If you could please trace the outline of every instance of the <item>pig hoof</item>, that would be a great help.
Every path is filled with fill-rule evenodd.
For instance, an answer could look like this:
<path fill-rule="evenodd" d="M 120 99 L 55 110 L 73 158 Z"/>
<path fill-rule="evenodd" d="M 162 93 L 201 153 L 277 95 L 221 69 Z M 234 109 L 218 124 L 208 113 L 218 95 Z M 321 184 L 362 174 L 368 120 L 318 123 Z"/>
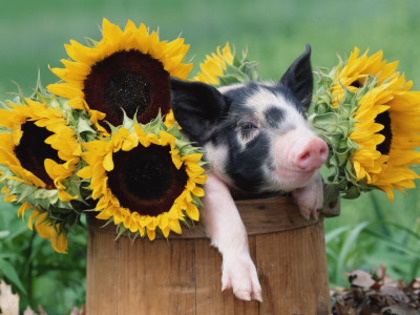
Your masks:
<path fill-rule="evenodd" d="M 297 194 L 297 197 L 295 194 L 296 203 L 297 201 L 298 208 L 302 216 L 306 219 L 310 219 L 312 215 L 313 219 L 318 219 L 319 215 L 319 212 L 321 208 L 323 203 L 323 199 L 322 195 L 320 196 L 314 196 L 310 194 L 310 196 L 306 196 L 306 194 L 302 194 L 306 197 L 303 198 L 302 195 Z"/>
<path fill-rule="evenodd" d="M 317 220 L 319 216 L 319 211 L 322 207 L 323 203 L 323 186 L 322 181 L 320 176 L 316 178 L 306 186 L 302 188 L 296 189 L 292 194 L 295 199 L 298 206 L 300 212 L 304 218 L 308 219 L 312 216 Z"/>
<path fill-rule="evenodd" d="M 315 208 L 316 209 L 312 209 L 305 206 L 301 205 L 298 204 L 299 211 L 304 218 L 308 220 L 312 217 L 317 220 L 319 217 L 319 210 Z"/>
<path fill-rule="evenodd" d="M 260 286 L 255 266 L 250 257 L 232 257 L 232 259 L 224 259 L 222 277 L 222 291 L 232 288 L 235 296 L 240 299 L 246 301 L 256 300 L 262 302 L 261 286 Z"/>

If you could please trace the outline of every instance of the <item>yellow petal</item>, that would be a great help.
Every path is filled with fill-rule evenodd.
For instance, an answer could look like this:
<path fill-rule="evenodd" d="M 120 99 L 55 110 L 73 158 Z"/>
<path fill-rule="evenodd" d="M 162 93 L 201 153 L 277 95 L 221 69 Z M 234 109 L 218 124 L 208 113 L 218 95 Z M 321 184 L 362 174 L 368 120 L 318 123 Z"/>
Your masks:
<path fill-rule="evenodd" d="M 182 234 L 182 230 L 180 224 L 178 220 L 172 220 L 169 222 L 169 226 L 171 230 L 178 234 Z"/>
<path fill-rule="evenodd" d="M 156 235 L 156 234 L 155 230 L 152 230 L 146 229 L 147 233 L 148 236 L 151 241 L 153 241 L 155 239 Z"/>
<path fill-rule="evenodd" d="M 192 203 L 188 203 L 187 205 L 187 209 L 186 210 L 187 214 L 191 219 L 195 221 L 199 221 L 199 211 L 197 207 L 193 204 Z"/>
<path fill-rule="evenodd" d="M 87 166 L 77 172 L 77 176 L 81 177 L 82 178 L 87 179 L 91 177 L 92 177 L 92 168 L 91 166 Z"/>
<path fill-rule="evenodd" d="M 66 192 L 62 190 L 59 190 L 58 193 L 58 197 L 61 201 L 66 202 L 68 202 L 72 200 L 77 199 L 78 196 L 76 195 L 77 196 L 72 196 Z"/>
<path fill-rule="evenodd" d="M 33 208 L 29 203 L 25 202 L 26 203 L 23 203 L 21 207 L 18 209 L 17 214 L 18 216 L 22 216 L 22 219 L 24 219 L 24 213 L 30 209 Z"/>
<path fill-rule="evenodd" d="M 114 166 L 112 152 L 111 152 L 107 154 L 104 159 L 103 166 L 106 169 L 104 170 L 110 171 L 114 169 Z"/>
<path fill-rule="evenodd" d="M 51 243 L 54 250 L 59 253 L 67 253 L 67 238 L 62 232 L 61 234 L 51 239 Z"/>

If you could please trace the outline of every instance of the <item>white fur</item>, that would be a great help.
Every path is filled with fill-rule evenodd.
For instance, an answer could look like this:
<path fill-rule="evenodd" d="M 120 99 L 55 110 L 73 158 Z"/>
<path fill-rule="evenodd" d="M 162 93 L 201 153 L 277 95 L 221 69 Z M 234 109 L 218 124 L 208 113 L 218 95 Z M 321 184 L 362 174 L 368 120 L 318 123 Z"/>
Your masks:
<path fill-rule="evenodd" d="M 244 85 L 241 83 L 237 83 L 233 84 L 226 86 L 219 87 L 218 90 L 223 94 L 229 91 L 231 91 L 238 88 L 240 88 Z"/>
<path fill-rule="evenodd" d="M 209 142 L 204 145 L 204 149 L 206 153 L 206 159 L 210 164 L 210 168 L 214 174 L 215 174 L 225 182 L 229 185 L 232 185 L 231 179 L 225 174 L 226 158 L 227 160 L 228 148 L 223 145 L 214 146 L 212 142 Z"/>
<path fill-rule="evenodd" d="M 262 302 L 261 288 L 255 266 L 250 256 L 247 233 L 236 206 L 233 200 L 228 187 L 223 181 L 214 174 L 210 173 L 205 186 L 206 195 L 203 199 L 204 206 L 201 212 L 201 219 L 212 242 L 213 246 L 217 247 L 223 258 L 222 275 L 222 290 L 232 288 L 234 295 L 243 300 L 249 300 L 254 299 Z"/>
<path fill-rule="evenodd" d="M 222 290 L 232 288 L 235 295 L 242 300 L 254 300 L 262 301 L 261 290 L 256 269 L 249 253 L 248 239 L 245 227 L 227 185 L 232 185 L 230 178 L 224 173 L 228 154 L 228 148 L 224 146 L 216 146 L 209 142 L 204 147 L 212 170 L 205 185 L 205 195 L 203 199 L 204 206 L 201 212 L 201 219 L 213 244 L 220 252 L 223 258 L 222 275 Z M 253 109 L 254 117 L 258 122 L 257 134 L 263 128 L 270 135 L 272 148 L 272 165 L 265 168 L 267 182 L 261 191 L 292 191 L 300 211 L 304 217 L 308 218 L 312 215 L 317 218 L 318 214 L 317 210 L 322 206 L 323 199 L 321 178 L 318 172 L 311 173 L 307 178 L 286 164 L 293 159 L 293 146 L 304 141 L 306 136 L 310 138 L 315 135 L 310 129 L 306 120 L 282 95 L 273 93 L 261 87 L 258 91 L 249 96 L 244 105 Z M 284 112 L 284 119 L 278 129 L 271 127 L 265 120 L 264 112 L 274 106 L 281 108 Z M 279 175 L 281 164 L 275 148 L 278 141 L 284 141 L 284 147 L 291 146 L 281 153 L 280 159 L 284 159 L 286 172 L 290 172 L 291 176 L 287 178 L 283 178 Z M 242 83 L 219 88 L 222 93 L 243 87 Z M 238 138 L 243 150 L 252 138 L 247 140 Z M 302 134 L 288 133 L 295 130 L 302 130 L 307 133 Z M 263 83 L 270 87 L 273 83 Z"/>

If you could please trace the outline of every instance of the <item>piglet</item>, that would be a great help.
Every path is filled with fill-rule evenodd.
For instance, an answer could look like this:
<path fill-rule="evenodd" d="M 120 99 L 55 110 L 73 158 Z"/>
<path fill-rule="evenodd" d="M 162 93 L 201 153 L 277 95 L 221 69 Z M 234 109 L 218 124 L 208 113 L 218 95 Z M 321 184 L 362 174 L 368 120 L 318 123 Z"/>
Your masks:
<path fill-rule="evenodd" d="M 328 151 L 326 143 L 314 134 L 307 121 L 306 112 L 312 99 L 313 79 L 310 58 L 311 50 L 308 44 L 305 52 L 296 59 L 278 82 L 252 82 L 227 86 L 217 89 L 204 83 L 171 79 L 172 103 L 175 117 L 189 139 L 205 149 L 207 160 L 210 166 L 210 174 L 205 186 L 204 206 L 201 212 L 201 218 L 213 246 L 217 247 L 223 258 L 222 275 L 222 290 L 232 288 L 235 296 L 243 300 L 262 300 L 261 290 L 256 269 L 249 253 L 247 233 L 231 194 L 231 189 L 251 195 L 292 192 L 301 213 L 306 219 L 312 216 L 317 217 L 323 202 L 323 186 L 318 170 L 327 159 Z"/>

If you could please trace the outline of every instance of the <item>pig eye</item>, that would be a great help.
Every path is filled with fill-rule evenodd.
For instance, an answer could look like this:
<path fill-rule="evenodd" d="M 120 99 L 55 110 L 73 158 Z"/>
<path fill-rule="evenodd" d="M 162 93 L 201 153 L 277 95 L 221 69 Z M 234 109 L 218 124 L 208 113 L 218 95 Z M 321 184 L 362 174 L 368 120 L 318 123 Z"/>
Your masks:
<path fill-rule="evenodd" d="M 258 127 L 255 123 L 248 121 L 242 121 L 244 122 L 240 122 L 238 125 L 242 139 L 248 142 L 249 141 L 254 138 L 258 131 Z"/>
<path fill-rule="evenodd" d="M 244 131 L 252 131 L 254 129 L 258 129 L 258 128 L 255 124 L 251 123 L 244 123 L 240 125 L 241 130 Z"/>

